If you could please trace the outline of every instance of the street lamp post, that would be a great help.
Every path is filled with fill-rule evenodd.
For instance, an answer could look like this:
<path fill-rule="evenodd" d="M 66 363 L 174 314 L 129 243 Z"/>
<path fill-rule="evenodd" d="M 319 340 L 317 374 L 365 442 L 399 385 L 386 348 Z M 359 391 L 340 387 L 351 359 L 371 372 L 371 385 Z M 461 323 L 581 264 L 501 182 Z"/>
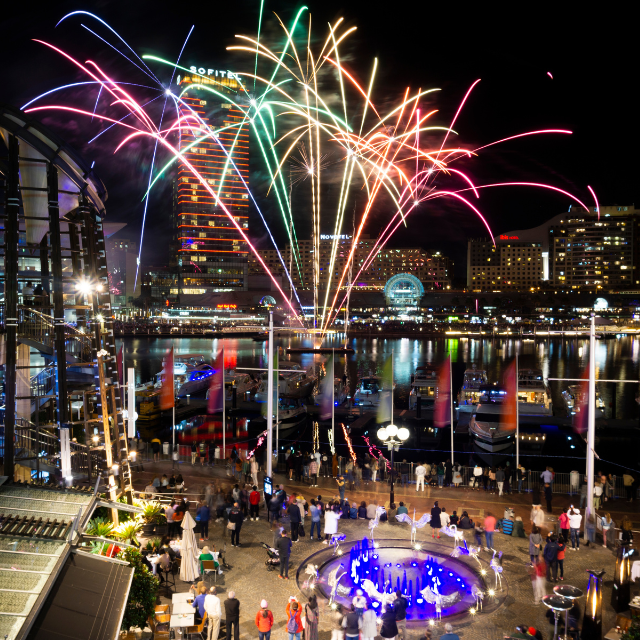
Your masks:
<path fill-rule="evenodd" d="M 394 451 L 398 451 L 401 444 L 409 438 L 409 430 L 404 427 L 398 428 L 395 424 L 390 424 L 386 427 L 381 427 L 377 432 L 378 437 L 387 447 L 390 452 L 390 462 L 391 466 L 390 479 L 390 506 L 395 502 L 394 493 Z"/>

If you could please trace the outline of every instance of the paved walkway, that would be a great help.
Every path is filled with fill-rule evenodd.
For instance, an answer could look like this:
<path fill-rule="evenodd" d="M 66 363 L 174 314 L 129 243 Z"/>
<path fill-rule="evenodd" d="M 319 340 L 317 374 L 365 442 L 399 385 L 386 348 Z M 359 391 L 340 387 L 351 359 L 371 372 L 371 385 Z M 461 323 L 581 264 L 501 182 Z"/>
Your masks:
<path fill-rule="evenodd" d="M 291 580 L 283 581 L 277 578 L 277 571 L 268 571 L 265 565 L 267 555 L 260 542 L 271 542 L 272 536 L 262 508 L 259 522 L 245 521 L 241 531 L 241 548 L 227 547 L 227 561 L 233 567 L 218 579 L 219 591 L 234 590 L 241 603 L 241 635 L 243 639 L 255 638 L 257 631 L 253 622 L 261 599 L 266 597 L 275 617 L 274 640 L 284 640 L 286 635 L 284 610 L 290 595 L 301 595 L 294 575 L 301 562 L 321 547 L 320 543 L 309 540 L 307 523 L 307 536 L 293 546 Z M 541 629 L 545 638 L 552 638 L 552 628 L 545 616 L 546 608 L 542 605 L 534 606 L 531 580 L 526 564 L 528 557 L 528 541 L 496 533 L 493 545 L 504 553 L 503 562 L 507 593 L 502 605 L 492 612 L 454 622 L 455 630 L 463 640 L 500 639 L 507 633 L 512 633 L 518 624 L 529 624 Z M 396 501 L 403 500 L 420 513 L 430 507 L 435 497 L 450 511 L 466 509 L 473 515 L 482 515 L 490 510 L 501 516 L 505 506 L 512 506 L 525 522 L 525 531 L 530 532 L 528 521 L 530 494 L 501 497 L 467 489 L 429 489 L 424 496 L 416 496 L 415 487 L 397 491 Z M 615 624 L 615 614 L 609 605 L 615 562 L 614 554 L 598 545 L 575 552 L 567 551 L 565 563 L 565 583 L 576 586 L 586 591 L 587 569 L 605 568 L 603 605 L 605 609 L 603 629 L 605 633 Z M 234 479 L 225 477 L 223 468 L 195 467 L 185 463 L 178 465 L 189 493 L 198 493 L 207 481 L 214 479 L 230 485 Z M 333 479 L 321 479 L 318 489 L 290 482 L 278 475 L 275 481 L 284 483 L 288 491 L 294 490 L 308 498 L 320 494 L 326 499 L 337 493 Z M 144 471 L 135 473 L 135 487 L 142 489 L 155 474 L 171 473 L 171 462 L 161 462 L 156 464 L 145 464 Z M 376 482 L 346 496 L 355 500 L 388 499 L 388 485 Z M 339 530 L 347 534 L 347 540 L 361 540 L 369 532 L 365 521 L 340 520 Z M 395 523 L 385 523 L 378 528 L 375 538 L 409 538 L 409 527 Z M 229 541 L 228 532 L 221 523 L 211 523 L 209 541 L 218 549 Z M 320 640 L 328 640 L 330 636 L 329 614 L 322 602 L 320 618 Z M 434 543 L 427 528 L 418 532 L 418 540 L 427 548 Z M 571 503 L 570 497 L 554 496 L 554 517 L 558 516 L 560 506 Z M 628 510 L 629 504 L 613 502 L 611 512 L 620 515 Z M 409 629 L 409 637 L 417 639 L 424 636 L 424 626 Z M 454 548 L 452 538 L 440 538 L 438 547 Z M 178 591 L 187 590 L 189 585 L 177 579 Z M 441 626 L 434 629 L 434 639 L 444 632 Z M 490 555 L 482 551 L 481 557 L 488 562 Z M 639 589 L 632 584 L 632 595 L 636 595 Z M 551 592 L 553 584 L 546 584 L 547 592 Z M 471 542 L 471 533 L 467 532 L 467 541 Z"/>

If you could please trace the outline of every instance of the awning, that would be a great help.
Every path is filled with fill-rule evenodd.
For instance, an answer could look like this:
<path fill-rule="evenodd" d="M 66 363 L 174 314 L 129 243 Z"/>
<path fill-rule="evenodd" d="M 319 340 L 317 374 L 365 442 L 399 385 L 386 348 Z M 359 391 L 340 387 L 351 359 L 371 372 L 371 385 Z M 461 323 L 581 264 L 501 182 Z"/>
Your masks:
<path fill-rule="evenodd" d="M 41 610 L 27 636 L 27 640 L 117 640 L 121 623 L 133 575 L 133 568 L 127 565 L 85 555 L 72 553 L 64 565 Z"/>

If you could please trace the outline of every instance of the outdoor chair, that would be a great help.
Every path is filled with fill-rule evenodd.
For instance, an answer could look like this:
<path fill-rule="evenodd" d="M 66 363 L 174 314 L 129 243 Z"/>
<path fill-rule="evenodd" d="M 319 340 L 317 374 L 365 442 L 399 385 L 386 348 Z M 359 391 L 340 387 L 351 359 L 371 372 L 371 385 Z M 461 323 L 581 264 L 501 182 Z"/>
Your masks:
<path fill-rule="evenodd" d="M 176 584 L 175 581 L 175 576 L 178 571 L 178 564 L 175 559 L 168 570 L 163 570 L 162 573 L 164 577 L 164 586 L 171 592 L 173 586 L 173 591 L 175 591 Z"/>
<path fill-rule="evenodd" d="M 158 614 L 164 614 L 169 613 L 170 606 L 167 604 L 159 604 L 161 605 L 156 605 L 155 609 L 155 613 Z"/>
<path fill-rule="evenodd" d="M 184 634 L 189 636 L 197 634 L 201 636 L 201 640 L 204 640 L 204 631 L 207 620 L 208 615 L 206 611 L 199 625 L 184 628 Z"/>
<path fill-rule="evenodd" d="M 217 583 L 217 576 L 218 570 L 215 566 L 215 560 L 203 560 L 202 563 L 203 572 L 203 576 L 206 582 L 212 572 L 214 576 L 214 582 Z"/>
<path fill-rule="evenodd" d="M 148 624 L 153 634 L 153 639 L 164 640 L 169 640 L 170 636 L 170 632 L 169 623 L 163 624 L 157 624 L 153 617 L 148 618 Z"/>

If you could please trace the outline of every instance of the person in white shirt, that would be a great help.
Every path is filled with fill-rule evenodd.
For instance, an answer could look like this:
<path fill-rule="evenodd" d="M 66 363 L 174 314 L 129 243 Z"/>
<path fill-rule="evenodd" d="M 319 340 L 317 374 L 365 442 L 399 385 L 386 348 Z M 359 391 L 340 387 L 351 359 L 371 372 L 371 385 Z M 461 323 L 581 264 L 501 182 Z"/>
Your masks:
<path fill-rule="evenodd" d="M 481 466 L 476 465 L 473 470 L 473 479 L 472 490 L 476 490 L 476 485 L 479 492 L 480 490 L 480 485 L 483 473 L 483 470 Z"/>
<path fill-rule="evenodd" d="M 426 475 L 426 471 L 425 467 L 420 463 L 415 469 L 416 481 L 416 491 L 420 491 L 420 486 L 422 486 L 422 490 L 425 491 L 424 481 Z"/>
<path fill-rule="evenodd" d="M 325 513 L 325 525 L 324 527 L 325 539 L 322 544 L 329 544 L 330 541 L 333 534 L 337 534 L 338 530 L 338 522 L 340 517 L 339 514 L 329 509 L 329 505 L 327 505 L 327 509 Z"/>
<path fill-rule="evenodd" d="M 252 456 L 250 464 L 250 470 L 252 477 L 253 485 L 258 485 L 258 476 L 259 466 L 255 456 Z"/>
<path fill-rule="evenodd" d="M 446 511 L 445 507 L 442 507 L 440 516 L 441 526 L 441 530 L 449 526 L 450 522 L 450 517 L 448 513 Z"/>
<path fill-rule="evenodd" d="M 218 636 L 220 627 L 221 613 L 221 605 L 220 600 L 217 596 L 217 592 L 216 587 L 212 587 L 206 596 L 204 602 L 204 608 L 208 617 L 208 625 L 207 640 L 218 640 Z"/>
<path fill-rule="evenodd" d="M 375 500 L 374 501 L 369 503 L 367 507 L 367 519 L 375 519 L 376 513 L 376 511 L 378 507 L 378 502 L 379 501 Z"/>
<path fill-rule="evenodd" d="M 571 544 L 571 550 L 579 550 L 579 541 L 580 543 L 579 535 L 582 517 L 580 513 L 579 509 L 573 508 L 569 510 L 568 514 L 570 530 Z"/>

